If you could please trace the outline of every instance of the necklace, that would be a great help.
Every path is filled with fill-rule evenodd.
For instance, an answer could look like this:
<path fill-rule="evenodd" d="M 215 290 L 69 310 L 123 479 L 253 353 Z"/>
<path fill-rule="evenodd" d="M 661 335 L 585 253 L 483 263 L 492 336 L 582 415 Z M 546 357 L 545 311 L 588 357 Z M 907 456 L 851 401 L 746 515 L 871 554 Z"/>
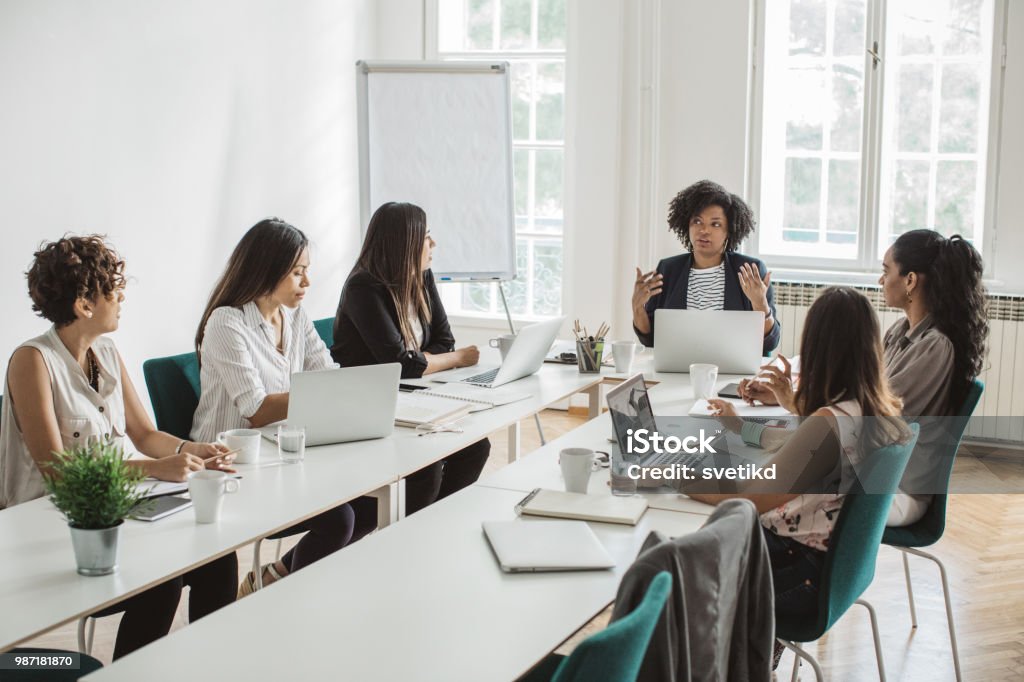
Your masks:
<path fill-rule="evenodd" d="M 87 356 L 89 366 L 88 379 L 90 385 L 94 391 L 98 392 L 99 388 L 99 378 L 98 374 L 99 370 L 95 357 L 90 349 Z"/>

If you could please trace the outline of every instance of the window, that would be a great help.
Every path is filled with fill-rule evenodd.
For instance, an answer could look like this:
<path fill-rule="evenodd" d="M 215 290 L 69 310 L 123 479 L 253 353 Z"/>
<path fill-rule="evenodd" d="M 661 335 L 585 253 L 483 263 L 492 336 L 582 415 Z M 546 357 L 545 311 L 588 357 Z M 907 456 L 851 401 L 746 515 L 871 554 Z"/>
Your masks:
<path fill-rule="evenodd" d="M 946 235 L 961 234 L 982 249 L 984 237 L 995 12 L 994 0 L 768 0 L 760 4 L 763 42 L 761 106 L 759 186 L 755 190 L 760 210 L 757 251 L 784 266 L 814 265 L 850 269 L 874 270 L 887 247 L 902 233 L 917 228 L 935 229 Z"/>
<path fill-rule="evenodd" d="M 437 0 L 437 57 L 441 59 L 480 59 L 509 61 L 511 69 L 514 181 L 517 254 L 517 279 L 504 285 L 511 313 L 527 317 L 551 317 L 561 313 L 563 246 L 563 198 L 566 0 Z M 441 291 L 448 314 L 504 315 L 496 284 L 471 283 L 441 287 Z"/>

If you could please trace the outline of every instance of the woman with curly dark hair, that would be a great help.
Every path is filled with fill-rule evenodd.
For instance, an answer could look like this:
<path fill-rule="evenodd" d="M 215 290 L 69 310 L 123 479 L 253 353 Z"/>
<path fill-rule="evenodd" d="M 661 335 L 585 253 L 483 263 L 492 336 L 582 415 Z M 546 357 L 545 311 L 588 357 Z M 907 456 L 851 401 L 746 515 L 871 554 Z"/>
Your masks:
<path fill-rule="evenodd" d="M 778 346 L 782 331 L 776 317 L 774 293 L 766 266 L 758 259 L 736 253 L 736 248 L 754 231 L 755 221 L 751 209 L 741 198 L 714 182 L 703 180 L 680 191 L 669 204 L 668 225 L 689 252 L 661 260 L 655 271 L 644 273 L 638 266 L 632 298 L 634 332 L 645 346 L 654 346 L 654 313 L 659 308 L 682 309 L 759 311 L 765 315 L 764 327 L 763 354 L 767 355 Z"/>
<path fill-rule="evenodd" d="M 184 481 L 190 472 L 206 468 L 227 470 L 233 457 L 222 444 L 185 441 L 156 429 L 147 415 L 115 345 L 107 335 L 118 328 L 125 283 L 123 259 L 99 236 L 67 237 L 41 245 L 26 276 L 33 310 L 53 324 L 47 332 L 17 347 L 9 362 L 0 429 L 0 509 L 44 496 L 42 474 L 52 463 L 55 453 L 98 439 L 110 439 L 119 444 L 127 437 L 143 457 L 129 462 L 151 477 L 169 481 Z M 238 561 L 233 553 L 210 562 L 93 615 L 100 616 L 124 611 L 112 656 L 116 659 L 168 633 L 184 586 L 190 586 L 189 615 L 193 621 L 233 601 Z"/>

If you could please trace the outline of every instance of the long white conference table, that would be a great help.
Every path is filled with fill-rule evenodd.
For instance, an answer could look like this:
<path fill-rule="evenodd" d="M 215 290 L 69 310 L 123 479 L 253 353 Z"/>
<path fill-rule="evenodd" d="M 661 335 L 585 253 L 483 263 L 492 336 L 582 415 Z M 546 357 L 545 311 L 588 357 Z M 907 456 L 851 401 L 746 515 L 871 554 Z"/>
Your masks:
<path fill-rule="evenodd" d="M 597 413 L 600 375 L 580 375 L 575 366 L 547 364 L 536 374 L 509 385 L 530 394 L 530 398 L 477 413 L 460 422 L 463 432 L 418 436 L 413 429 L 396 428 L 391 438 L 309 448 L 303 464 L 281 466 L 273 447 L 265 443 L 260 464 L 236 467 L 242 476 L 240 492 L 226 497 L 222 517 L 218 524 L 197 525 L 190 510 L 150 523 L 127 520 L 121 530 L 119 571 L 111 576 L 85 577 L 77 575 L 67 525 L 47 499 L 40 499 L 0 511 L 0 601 L 5 615 L 0 619 L 0 651 L 9 649 L 38 635 L 113 604 L 193 568 L 364 494 L 379 497 L 382 526 L 403 516 L 403 477 L 496 431 L 518 429 L 518 422 L 581 391 L 591 394 L 591 413 Z"/>
<path fill-rule="evenodd" d="M 483 521 L 515 518 L 514 506 L 532 487 L 562 487 L 556 454 L 566 446 L 607 444 L 611 422 L 602 415 L 462 491 L 323 560 L 292 577 L 216 613 L 122 659 L 90 676 L 89 680 L 135 680 L 158 672 L 163 679 L 269 679 L 287 676 L 297 679 L 448 680 L 511 680 L 523 674 L 614 600 L 619 582 L 652 529 L 673 537 L 698 530 L 712 508 L 677 495 L 648 496 L 651 506 L 636 527 L 599 523 L 590 524 L 617 564 L 611 571 L 507 575 L 500 571 L 480 528 Z M 652 403 L 660 414 L 684 414 L 693 401 L 687 376 L 675 375 L 651 390 Z M 591 494 L 609 494 L 604 471 L 591 479 Z M 235 646 L 225 647 L 226 632 Z M 541 520 L 522 519 L 522 523 L 545 523 Z"/>

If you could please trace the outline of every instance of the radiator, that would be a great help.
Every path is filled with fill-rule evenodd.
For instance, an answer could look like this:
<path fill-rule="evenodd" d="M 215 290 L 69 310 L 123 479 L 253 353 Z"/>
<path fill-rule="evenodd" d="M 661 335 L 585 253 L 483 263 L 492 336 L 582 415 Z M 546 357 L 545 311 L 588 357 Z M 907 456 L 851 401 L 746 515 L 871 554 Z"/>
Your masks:
<path fill-rule="evenodd" d="M 985 391 L 964 436 L 973 441 L 994 441 L 1024 444 L 1024 296 L 989 295 L 989 314 L 990 334 L 988 342 L 988 356 L 980 379 L 985 383 Z M 783 330 L 778 352 L 788 356 L 797 354 L 801 332 L 808 308 L 817 296 L 828 285 L 780 282 L 774 284 L 778 316 Z M 881 290 L 878 286 L 857 286 L 856 288 L 868 297 L 878 314 L 882 333 L 903 316 L 902 312 L 885 305 Z"/>

